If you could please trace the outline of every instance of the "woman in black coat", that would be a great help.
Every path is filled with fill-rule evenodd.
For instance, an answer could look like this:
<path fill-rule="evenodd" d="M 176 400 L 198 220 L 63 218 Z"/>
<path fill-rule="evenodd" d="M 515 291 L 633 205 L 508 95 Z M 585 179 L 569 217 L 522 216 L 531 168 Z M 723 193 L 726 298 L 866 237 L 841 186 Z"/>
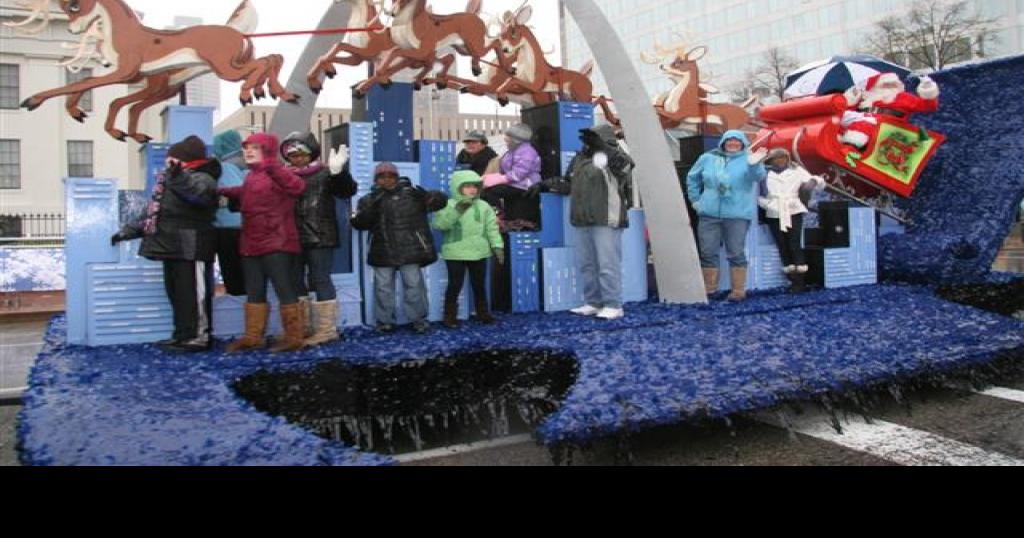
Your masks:
<path fill-rule="evenodd" d="M 309 338 L 305 341 L 305 345 L 314 346 L 341 339 L 337 329 L 337 297 L 331 274 L 335 251 L 339 245 L 339 229 L 335 198 L 348 199 L 357 194 L 358 186 L 349 172 L 347 147 L 342 146 L 332 152 L 326 165 L 320 161 L 321 147 L 312 133 L 294 132 L 281 143 L 281 153 L 292 169 L 306 184 L 306 190 L 296 205 L 296 220 L 303 254 L 296 259 L 295 277 Z M 312 303 L 309 296 L 315 290 L 317 301 Z M 313 315 L 315 311 L 316 317 L 315 325 Z"/>

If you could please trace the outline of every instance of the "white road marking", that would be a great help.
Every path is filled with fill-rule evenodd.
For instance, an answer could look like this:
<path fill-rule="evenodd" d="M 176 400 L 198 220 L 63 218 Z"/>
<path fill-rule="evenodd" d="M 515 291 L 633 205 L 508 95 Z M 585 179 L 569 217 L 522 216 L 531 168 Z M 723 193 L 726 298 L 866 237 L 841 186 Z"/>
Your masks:
<path fill-rule="evenodd" d="M 978 394 L 991 397 L 1015 402 L 1020 403 L 1024 403 L 1024 391 L 999 387 L 995 387 L 986 391 L 975 392 Z"/>
<path fill-rule="evenodd" d="M 528 434 L 522 434 L 489 441 L 446 447 L 438 449 L 394 456 L 394 459 L 400 463 L 407 463 L 423 461 L 482 451 L 485 450 L 521 444 L 532 443 L 534 439 Z"/>
<path fill-rule="evenodd" d="M 789 426 L 794 432 L 882 458 L 901 465 L 912 466 L 1024 466 L 1024 460 L 985 450 L 965 443 L 880 420 L 873 420 L 871 424 L 866 423 L 862 417 L 850 417 L 849 421 L 842 420 L 843 434 L 837 433 L 831 424 L 830 418 L 825 413 L 808 411 L 798 416 L 786 415 Z M 767 412 L 751 415 L 757 420 L 779 427 L 785 427 L 781 418 L 776 415 Z"/>

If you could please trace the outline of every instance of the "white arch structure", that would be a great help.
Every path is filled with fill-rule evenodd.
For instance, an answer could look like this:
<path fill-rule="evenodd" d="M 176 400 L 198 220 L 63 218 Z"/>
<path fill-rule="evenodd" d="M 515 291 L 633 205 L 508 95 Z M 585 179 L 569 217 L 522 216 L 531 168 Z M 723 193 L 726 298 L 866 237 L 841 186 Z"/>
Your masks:
<path fill-rule="evenodd" d="M 691 232 L 690 222 L 673 161 L 662 129 L 643 84 L 616 31 L 593 0 L 565 0 L 565 5 L 581 30 L 602 72 L 617 74 L 607 79 L 612 97 L 615 101 L 633 157 L 639 164 L 636 177 L 643 200 L 654 255 L 659 295 L 663 302 L 677 304 L 694 304 L 706 302 L 695 238 Z M 288 82 L 287 90 L 300 96 L 299 105 L 283 103 L 278 106 L 270 130 L 279 135 L 307 129 L 315 107 L 316 95 L 306 86 L 306 75 L 316 62 L 337 40 L 338 36 L 322 35 L 311 38 Z M 317 27 L 323 29 L 345 26 L 349 18 L 350 9 L 348 2 L 331 3 Z"/>

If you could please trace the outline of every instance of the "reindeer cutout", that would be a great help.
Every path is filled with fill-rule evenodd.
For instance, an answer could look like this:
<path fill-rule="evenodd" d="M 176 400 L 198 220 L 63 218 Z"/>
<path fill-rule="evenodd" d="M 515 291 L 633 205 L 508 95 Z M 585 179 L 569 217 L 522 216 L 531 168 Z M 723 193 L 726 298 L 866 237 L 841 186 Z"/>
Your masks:
<path fill-rule="evenodd" d="M 664 129 L 676 128 L 684 124 L 693 125 L 705 125 L 715 131 L 721 132 L 741 127 L 749 121 L 749 116 L 744 107 L 725 103 L 710 103 L 707 98 L 709 94 L 719 93 L 718 89 L 701 81 L 698 62 L 707 52 L 707 47 L 700 46 L 687 50 L 683 47 L 663 49 L 656 42 L 654 55 L 645 52 L 640 56 L 645 63 L 656 65 L 666 58 L 672 57 L 672 63 L 660 65 L 661 70 L 666 73 L 675 85 L 673 89 L 656 97 L 654 105 Z"/>
<path fill-rule="evenodd" d="M 560 67 L 553 66 L 547 62 L 543 49 L 533 32 L 527 24 L 532 17 L 533 8 L 525 3 L 514 12 L 506 12 L 503 17 L 500 39 L 502 54 L 507 56 L 507 61 L 515 65 L 515 77 L 510 77 L 494 90 L 499 104 L 506 105 L 509 101 L 509 94 L 531 94 L 534 102 L 540 104 L 554 100 L 552 96 L 559 98 L 566 96 L 577 102 L 591 102 L 593 86 L 587 74 Z"/>
<path fill-rule="evenodd" d="M 348 2 L 351 6 L 351 14 L 347 27 L 355 29 L 365 28 L 369 31 L 347 33 L 341 42 L 334 45 L 329 52 L 322 56 L 308 74 L 307 81 L 310 89 L 317 93 L 323 90 L 322 76 L 332 80 L 337 74 L 335 64 L 357 66 L 365 62 L 375 62 L 385 53 L 396 47 L 388 29 L 382 26 L 378 29 L 368 30 L 382 24 L 382 9 L 375 0 L 334 0 Z M 339 55 L 347 52 L 347 56 Z"/>
<path fill-rule="evenodd" d="M 502 69 L 509 69 L 502 54 L 497 40 L 488 41 L 487 27 L 479 16 L 482 6 L 482 0 L 470 0 L 465 12 L 448 15 L 436 15 L 427 9 L 426 0 L 394 0 L 393 11 L 389 14 L 394 18 L 388 34 L 396 46 L 385 53 L 374 76 L 355 86 L 354 95 L 361 98 L 376 84 L 389 84 L 393 75 L 406 68 L 417 67 L 422 69 L 416 84 L 421 86 L 424 78 L 437 63 L 442 63 L 442 68 L 437 79 L 439 87 L 444 87 L 451 66 L 455 59 L 454 55 L 447 55 L 439 59 L 436 51 L 451 47 L 459 54 L 472 57 L 473 75 L 478 76 L 482 73 L 481 58 L 492 50 L 496 53 Z"/>
<path fill-rule="evenodd" d="M 462 93 L 466 93 L 498 100 L 497 90 L 514 77 L 491 65 L 487 65 L 480 76 L 473 80 L 450 76 L 446 78 L 446 82 Z M 514 85 L 506 89 L 506 100 L 503 106 L 510 102 L 525 108 L 549 104 L 559 100 L 559 94 L 552 92 L 534 93 L 524 85 Z M 585 63 L 577 72 L 588 78 L 592 76 L 594 63 L 592 60 Z M 512 63 L 513 68 L 516 68 L 516 64 Z"/>
<path fill-rule="evenodd" d="M 113 102 L 108 113 L 107 132 L 123 141 L 127 133 L 112 128 L 121 107 L 133 102 L 131 136 L 139 142 L 149 141 L 149 137 L 135 132 L 138 118 L 146 108 L 173 96 L 186 81 L 211 71 L 223 80 L 244 81 L 239 98 L 243 105 L 251 104 L 253 99 L 265 96 L 264 87 L 268 86 L 272 97 L 294 102 L 299 98 L 281 86 L 278 78 L 284 59 L 278 54 L 255 59 L 253 43 L 244 34 L 255 27 L 256 14 L 248 0 L 243 0 L 233 14 L 227 26 L 201 26 L 172 31 L 156 30 L 143 26 L 131 8 L 121 0 L 56 0 L 60 9 L 69 17 L 69 32 L 96 40 L 92 56 L 99 56 L 113 70 L 109 73 L 34 95 L 20 105 L 29 110 L 34 110 L 53 97 L 68 95 L 66 107 L 71 118 L 82 121 L 88 116 L 76 106 L 83 93 L 98 87 L 119 84 L 130 84 L 146 81 L 146 89 Z M 9 25 L 21 28 L 38 19 L 42 22 L 27 31 L 41 31 L 49 21 L 49 0 L 30 0 L 24 4 L 33 10 L 26 20 Z"/>

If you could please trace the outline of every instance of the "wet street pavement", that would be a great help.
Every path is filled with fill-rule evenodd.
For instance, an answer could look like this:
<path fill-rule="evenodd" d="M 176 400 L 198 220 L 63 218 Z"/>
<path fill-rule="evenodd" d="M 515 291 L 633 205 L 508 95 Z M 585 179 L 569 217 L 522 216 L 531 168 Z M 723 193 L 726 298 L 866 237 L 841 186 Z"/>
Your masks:
<path fill-rule="evenodd" d="M 830 417 L 816 404 L 806 404 L 798 415 L 790 408 L 733 418 L 730 425 L 723 421 L 710 424 L 658 428 L 623 439 L 607 439 L 572 455 L 573 465 L 596 465 L 785 466 L 989 465 L 1024 465 L 1024 376 L 1001 380 L 998 386 L 981 393 L 959 388 L 924 390 L 905 395 L 902 401 L 880 396 L 867 422 L 859 415 L 851 415 L 841 420 L 845 435 L 837 435 L 830 423 Z M 0 466 L 18 465 L 14 444 L 16 415 L 20 408 L 16 399 L 25 383 L 31 365 L 40 348 L 48 316 L 0 316 Z M 405 466 L 552 466 L 552 453 L 523 436 L 399 457 Z M 1019 229 L 1015 229 L 995 265 L 995 270 L 1024 273 L 1024 246 Z"/>

